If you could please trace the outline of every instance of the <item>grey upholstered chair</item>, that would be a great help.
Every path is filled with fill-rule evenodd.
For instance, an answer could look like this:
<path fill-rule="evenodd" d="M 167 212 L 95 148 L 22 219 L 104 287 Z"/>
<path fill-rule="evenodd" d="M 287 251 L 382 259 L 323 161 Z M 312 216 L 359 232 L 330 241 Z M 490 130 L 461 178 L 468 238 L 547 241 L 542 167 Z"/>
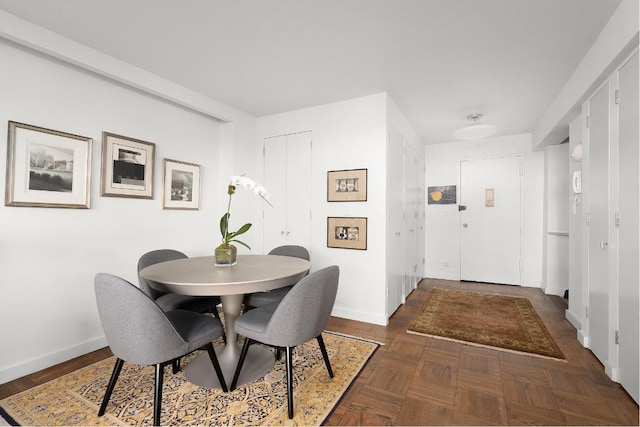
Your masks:
<path fill-rule="evenodd" d="M 164 311 L 180 309 L 194 311 L 200 313 L 211 313 L 220 320 L 220 316 L 217 307 L 221 302 L 220 296 L 203 297 L 182 295 L 171 293 L 167 293 L 154 289 L 147 280 L 140 276 L 140 271 L 146 267 L 162 262 L 179 259 L 187 258 L 187 255 L 179 251 L 171 249 L 158 249 L 146 253 L 139 258 L 137 269 L 140 288 L 158 304 Z"/>
<path fill-rule="evenodd" d="M 284 296 L 289 292 L 293 285 L 264 292 L 257 292 L 246 295 L 244 300 L 245 312 L 252 308 L 260 307 L 281 301 Z M 270 250 L 269 255 L 276 255 L 296 257 L 310 261 L 310 256 L 308 250 L 302 246 L 294 245 L 283 245 Z"/>
<path fill-rule="evenodd" d="M 272 346 L 286 349 L 286 367 L 288 410 L 289 418 L 293 418 L 293 376 L 292 353 L 293 348 L 316 337 L 330 377 L 333 378 L 333 373 L 324 342 L 322 337 L 322 333 L 330 316 L 335 301 L 339 279 L 339 268 L 335 266 L 330 266 L 310 274 L 299 281 L 286 295 L 281 302 L 253 309 L 239 316 L 235 322 L 235 328 L 238 334 L 246 337 L 230 389 L 234 390 L 251 341 L 255 341 Z"/>
<path fill-rule="evenodd" d="M 117 359 L 97 416 L 103 415 L 123 365 L 124 361 L 140 365 L 155 365 L 154 414 L 154 425 L 159 427 L 160 421 L 164 367 L 174 360 L 203 347 L 207 350 L 210 358 L 223 390 L 228 391 L 225 380 L 212 344 L 213 340 L 222 336 L 223 330 L 220 321 L 210 316 L 186 310 L 165 311 L 137 287 L 125 280 L 111 274 L 101 273 L 96 275 L 94 284 L 98 311 L 108 344 Z"/>

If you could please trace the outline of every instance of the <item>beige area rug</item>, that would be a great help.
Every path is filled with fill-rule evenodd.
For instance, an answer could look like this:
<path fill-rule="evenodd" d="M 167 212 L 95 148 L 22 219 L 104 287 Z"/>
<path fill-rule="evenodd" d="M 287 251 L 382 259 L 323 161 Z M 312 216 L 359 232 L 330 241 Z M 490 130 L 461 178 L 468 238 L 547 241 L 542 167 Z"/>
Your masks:
<path fill-rule="evenodd" d="M 451 340 L 467 344 L 492 347 L 503 350 L 559 360 L 565 360 L 564 356 L 527 298 L 513 297 L 472 292 L 432 288 L 429 293 L 421 310 L 410 323 L 407 332 L 422 335 Z"/>
<path fill-rule="evenodd" d="M 294 420 L 288 420 L 284 356 L 268 374 L 256 382 L 239 387 L 231 393 L 195 386 L 186 380 L 183 372 L 173 375 L 170 367 L 165 367 L 161 421 L 163 425 L 203 425 L 216 426 L 239 425 L 320 425 L 328 416 L 378 347 L 378 343 L 326 332 L 323 335 L 334 373 L 334 379 L 329 378 L 321 353 L 315 339 L 294 349 Z M 152 424 L 154 369 L 125 363 L 104 416 L 96 416 L 116 359 L 112 357 L 41 385 L 1 400 L 0 408 L 19 425 L 90 425 L 139 426 Z M 191 359 L 185 358 L 183 364 Z"/>

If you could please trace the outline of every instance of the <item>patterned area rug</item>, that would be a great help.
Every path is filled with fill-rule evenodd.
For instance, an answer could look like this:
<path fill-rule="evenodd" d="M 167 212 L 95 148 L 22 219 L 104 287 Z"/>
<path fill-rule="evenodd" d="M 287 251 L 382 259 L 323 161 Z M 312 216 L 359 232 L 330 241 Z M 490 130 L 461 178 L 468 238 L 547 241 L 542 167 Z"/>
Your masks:
<path fill-rule="evenodd" d="M 220 390 L 201 388 L 188 382 L 183 372 L 173 375 L 170 367 L 165 367 L 161 421 L 163 425 L 207 425 L 214 426 L 249 425 L 320 425 L 327 417 L 378 347 L 377 343 L 326 332 L 323 335 L 334 373 L 334 379 L 329 378 L 321 353 L 315 339 L 294 349 L 294 420 L 288 420 L 284 356 L 266 376 L 253 383 L 239 387 L 231 393 L 224 393 Z M 104 416 L 96 416 L 115 362 L 112 357 L 0 401 L 0 407 L 19 425 L 84 425 L 139 426 L 152 424 L 154 369 L 125 363 Z M 195 354 L 182 360 L 186 364 Z"/>
<path fill-rule="evenodd" d="M 409 325 L 407 332 L 415 334 L 441 338 L 473 345 L 487 346 L 509 351 L 554 359 L 565 360 L 564 356 L 544 325 L 528 299 L 524 298 L 433 288 L 429 293 L 423 307 Z"/>

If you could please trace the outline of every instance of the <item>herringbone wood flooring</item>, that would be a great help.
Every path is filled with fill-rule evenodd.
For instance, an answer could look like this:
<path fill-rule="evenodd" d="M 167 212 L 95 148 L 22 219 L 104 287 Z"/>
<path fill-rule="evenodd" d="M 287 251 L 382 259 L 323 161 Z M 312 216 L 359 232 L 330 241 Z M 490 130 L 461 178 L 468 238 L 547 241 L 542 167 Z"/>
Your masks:
<path fill-rule="evenodd" d="M 509 286 L 425 279 L 391 318 L 387 327 L 332 317 L 326 329 L 385 343 L 376 353 L 327 420 L 326 425 L 609 425 L 639 425 L 638 406 L 619 385 L 609 380 L 598 360 L 576 340 L 576 331 L 563 316 L 567 305 L 561 298 L 546 295 L 538 289 Z M 455 343 L 406 333 L 406 327 L 423 303 L 428 290 L 431 286 L 495 293 L 529 298 L 567 359 L 566 363 Z M 0 386 L 0 399 L 42 383 L 111 355 L 109 349 L 103 349 Z"/>

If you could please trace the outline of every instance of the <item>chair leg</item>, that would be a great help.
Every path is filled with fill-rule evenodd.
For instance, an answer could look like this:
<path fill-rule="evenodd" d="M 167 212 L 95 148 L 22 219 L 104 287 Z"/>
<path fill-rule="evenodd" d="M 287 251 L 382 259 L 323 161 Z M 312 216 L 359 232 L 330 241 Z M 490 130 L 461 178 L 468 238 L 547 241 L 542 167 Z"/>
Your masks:
<path fill-rule="evenodd" d="M 322 335 L 320 333 L 320 335 L 316 337 L 319 346 L 324 360 L 329 374 L 330 378 L 333 378 L 334 376 L 328 355 Z"/>
<path fill-rule="evenodd" d="M 179 358 L 177 358 L 172 361 L 172 370 L 173 374 L 177 374 L 180 370 L 180 365 L 181 359 Z"/>
<path fill-rule="evenodd" d="M 224 376 L 214 349 L 212 343 L 208 343 L 206 346 L 208 353 L 216 373 L 221 386 L 224 392 L 228 392 L 228 390 Z"/>
<path fill-rule="evenodd" d="M 160 426 L 161 405 L 162 397 L 162 391 L 164 368 L 164 364 L 160 363 L 155 365 L 155 379 L 154 402 L 154 426 Z"/>
<path fill-rule="evenodd" d="M 286 347 L 286 369 L 287 389 L 288 411 L 288 415 L 289 419 L 293 419 L 293 363 L 292 359 L 293 351 L 292 353 L 293 347 Z"/>
<path fill-rule="evenodd" d="M 118 377 L 123 366 L 124 360 L 117 358 L 115 364 L 109 383 L 102 402 L 98 412 L 98 416 L 104 415 L 107 406 Z"/>
<path fill-rule="evenodd" d="M 234 375 L 230 388 L 231 392 L 235 389 L 242 367 L 246 358 L 251 341 L 248 337 L 246 337 L 243 346 L 238 363 Z"/>
<path fill-rule="evenodd" d="M 275 347 L 275 358 L 276 360 L 280 360 L 281 356 L 281 348 L 279 347 Z"/>

